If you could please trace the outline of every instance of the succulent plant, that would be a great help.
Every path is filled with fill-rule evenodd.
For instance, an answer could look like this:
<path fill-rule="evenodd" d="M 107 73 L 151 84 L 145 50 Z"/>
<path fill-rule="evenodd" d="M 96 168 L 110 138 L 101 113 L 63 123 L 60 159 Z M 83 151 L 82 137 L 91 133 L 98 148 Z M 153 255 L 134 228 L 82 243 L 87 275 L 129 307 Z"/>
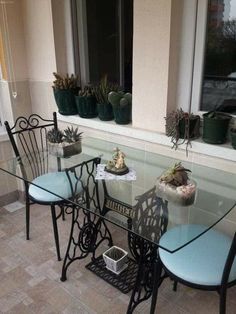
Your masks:
<path fill-rule="evenodd" d="M 83 132 L 78 133 L 78 127 L 74 129 L 73 126 L 72 127 L 68 127 L 68 128 L 64 130 L 64 140 L 69 143 L 72 143 L 77 142 L 81 140 L 82 136 L 81 136 Z"/>
<path fill-rule="evenodd" d="M 101 80 L 99 84 L 95 86 L 94 91 L 97 102 L 101 104 L 109 103 L 108 96 L 109 92 L 113 91 L 117 91 L 119 90 L 119 86 L 108 81 L 107 76 L 106 74 Z"/>
<path fill-rule="evenodd" d="M 191 141 L 190 139 L 199 137 L 200 117 L 191 113 L 185 112 L 180 108 L 169 113 L 167 115 L 165 118 L 166 122 L 166 136 L 171 137 L 171 141 L 173 144 L 173 148 L 177 149 L 179 145 L 186 143 L 186 154 L 188 154 L 188 148 L 189 144 L 191 147 Z M 180 134 L 180 127 L 181 123 L 183 128 L 182 133 L 182 137 Z M 194 127 L 190 126 L 191 120 L 195 120 L 193 125 Z M 179 140 L 182 139 L 182 141 Z"/>
<path fill-rule="evenodd" d="M 111 91 L 108 95 L 108 99 L 112 106 L 117 107 L 122 107 L 133 104 L 132 103 L 132 94 L 130 93 L 125 93 L 121 91 L 115 92 L 116 91 Z"/>
<path fill-rule="evenodd" d="M 163 182 L 170 184 L 177 187 L 177 186 L 186 185 L 187 185 L 188 181 L 188 173 L 186 172 L 191 172 L 191 170 L 187 169 L 182 166 L 181 162 L 177 163 L 174 166 L 167 169 L 165 173 L 160 177 L 160 181 Z"/>
<path fill-rule="evenodd" d="M 54 85 L 53 88 L 58 89 L 75 89 L 79 86 L 77 86 L 78 82 L 78 77 L 72 74 L 70 77 L 67 73 L 66 76 L 59 75 L 58 73 L 53 72 L 53 76 L 54 75 L 56 79 L 57 80 L 53 81 Z"/>
<path fill-rule="evenodd" d="M 61 143 L 63 140 L 63 132 L 58 129 L 53 128 L 47 132 L 47 138 L 49 142 L 54 143 Z"/>
<path fill-rule="evenodd" d="M 95 96 L 94 94 L 94 90 L 93 86 L 92 86 L 87 85 L 79 91 L 78 95 L 82 97 L 86 97 Z"/>

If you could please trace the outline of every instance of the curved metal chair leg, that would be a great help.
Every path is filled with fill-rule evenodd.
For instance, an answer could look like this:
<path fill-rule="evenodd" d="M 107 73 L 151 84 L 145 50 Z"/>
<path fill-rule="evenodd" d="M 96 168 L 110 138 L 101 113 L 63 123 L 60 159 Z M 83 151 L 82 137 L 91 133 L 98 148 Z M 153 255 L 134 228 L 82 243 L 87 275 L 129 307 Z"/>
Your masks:
<path fill-rule="evenodd" d="M 174 281 L 173 286 L 173 291 L 177 292 L 175 291 L 177 291 L 177 287 L 178 283 L 177 281 Z"/>
<path fill-rule="evenodd" d="M 56 247 L 58 261 L 60 261 L 61 260 L 60 253 L 59 239 L 57 223 L 56 213 L 55 209 L 55 205 L 51 205 L 51 212 L 53 225 L 54 235 Z"/>
<path fill-rule="evenodd" d="M 28 197 L 26 197 L 26 239 L 29 240 L 29 235 L 30 219 L 30 202 Z"/>
<path fill-rule="evenodd" d="M 63 205 L 61 206 L 62 216 L 62 220 L 65 221 L 65 209 Z"/>
<path fill-rule="evenodd" d="M 226 297 L 227 291 L 226 289 L 222 289 L 220 292 L 220 305 L 219 314 L 225 314 L 226 312 Z"/>

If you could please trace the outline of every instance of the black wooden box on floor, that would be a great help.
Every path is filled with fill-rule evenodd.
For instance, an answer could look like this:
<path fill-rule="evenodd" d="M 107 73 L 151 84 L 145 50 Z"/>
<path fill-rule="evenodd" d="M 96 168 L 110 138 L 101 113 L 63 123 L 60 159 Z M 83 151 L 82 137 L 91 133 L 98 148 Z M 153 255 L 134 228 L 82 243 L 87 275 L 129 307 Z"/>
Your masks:
<path fill-rule="evenodd" d="M 98 258 L 86 265 L 86 268 L 116 288 L 120 291 L 125 294 L 132 290 L 134 288 L 136 280 L 138 268 L 138 264 L 132 259 L 128 257 L 127 260 L 127 268 L 118 275 L 115 274 L 106 268 L 106 265 L 103 259 L 102 255 L 98 257 Z"/>

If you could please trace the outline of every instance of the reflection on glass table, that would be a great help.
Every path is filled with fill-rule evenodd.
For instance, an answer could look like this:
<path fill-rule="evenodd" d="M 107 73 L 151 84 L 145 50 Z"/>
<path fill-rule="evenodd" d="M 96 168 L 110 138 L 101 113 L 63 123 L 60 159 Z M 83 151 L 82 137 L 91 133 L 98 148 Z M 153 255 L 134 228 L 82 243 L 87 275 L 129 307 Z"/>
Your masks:
<path fill-rule="evenodd" d="M 165 199 L 165 195 L 161 195 L 156 187 L 156 182 L 166 169 L 175 164 L 178 160 L 158 154 L 146 151 L 145 147 L 138 149 L 115 143 L 93 138 L 85 137 L 82 144 L 82 153 L 68 158 L 58 158 L 45 152 L 41 152 L 33 157 L 39 167 L 45 167 L 44 172 L 49 173 L 60 171 L 65 173 L 71 192 L 64 211 L 72 216 L 71 230 L 62 269 L 61 281 L 66 281 L 69 267 L 75 261 L 91 256 L 91 261 L 86 267 L 124 293 L 132 291 L 127 313 L 132 313 L 138 304 L 153 295 L 150 313 L 154 313 L 156 300 L 155 292 L 161 282 L 157 282 L 158 274 L 158 246 L 166 252 L 173 253 L 180 251 L 202 235 L 207 233 L 215 226 L 219 226 L 224 217 L 231 212 L 234 213 L 235 202 L 236 174 L 230 173 L 188 162 L 182 162 L 183 166 L 191 170 L 189 178 L 196 183 L 194 202 L 187 206 L 183 206 Z M 97 256 L 98 249 L 104 244 L 110 247 L 114 245 L 108 222 L 121 228 L 127 232 L 128 244 L 130 253 L 127 260 L 127 265 L 119 276 L 106 270 L 102 255 Z M 63 197 L 50 189 L 43 180 L 39 182 L 31 180 L 37 175 L 37 167 L 32 167 L 32 157 L 25 156 L 20 159 L 12 159 L 0 163 L 0 170 L 28 182 L 31 188 L 42 190 L 62 199 Z M 127 179 L 112 180 L 104 178 L 96 179 L 98 165 L 107 163 L 115 147 L 119 147 L 126 156 L 126 165 L 136 173 L 131 180 Z M 159 239 L 169 230 L 184 225 L 198 225 L 202 227 L 190 230 L 186 228 L 179 228 L 175 236 L 175 240 L 170 243 L 163 241 L 159 246 Z"/>

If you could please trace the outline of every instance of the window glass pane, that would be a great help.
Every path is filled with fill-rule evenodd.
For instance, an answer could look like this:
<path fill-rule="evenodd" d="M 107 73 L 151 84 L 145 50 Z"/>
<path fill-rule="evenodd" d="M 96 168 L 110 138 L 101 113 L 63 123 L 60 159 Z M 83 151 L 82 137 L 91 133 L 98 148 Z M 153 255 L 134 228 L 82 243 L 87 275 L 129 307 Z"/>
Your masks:
<path fill-rule="evenodd" d="M 208 0 L 208 10 L 207 29 L 206 40 L 205 63 L 203 80 L 201 106 L 200 110 L 206 111 L 216 109 L 222 111 L 234 113 L 236 114 L 236 0 Z"/>
<path fill-rule="evenodd" d="M 132 87 L 132 65 L 133 19 L 133 0 L 93 0 L 79 1 L 77 2 L 85 5 L 85 8 L 80 5 L 80 13 L 84 12 L 81 19 L 83 27 L 79 22 L 79 35 L 82 41 L 80 49 L 86 48 L 84 51 L 84 57 L 85 63 L 81 58 L 80 62 L 83 62 L 87 71 L 85 77 L 85 83 L 97 83 L 104 75 L 108 76 L 109 81 L 117 83 L 123 87 L 127 91 L 131 91 Z M 83 28 L 86 32 L 81 31 Z M 81 16 L 79 13 L 77 16 Z"/>
<path fill-rule="evenodd" d="M 117 10 L 118 1 L 114 0 L 101 0 L 97 1 L 91 0 L 86 0 L 87 22 L 88 44 L 90 79 L 91 82 L 95 82 L 100 80 L 101 76 L 108 74 L 109 79 L 116 82 L 119 82 L 119 34 Z"/>

